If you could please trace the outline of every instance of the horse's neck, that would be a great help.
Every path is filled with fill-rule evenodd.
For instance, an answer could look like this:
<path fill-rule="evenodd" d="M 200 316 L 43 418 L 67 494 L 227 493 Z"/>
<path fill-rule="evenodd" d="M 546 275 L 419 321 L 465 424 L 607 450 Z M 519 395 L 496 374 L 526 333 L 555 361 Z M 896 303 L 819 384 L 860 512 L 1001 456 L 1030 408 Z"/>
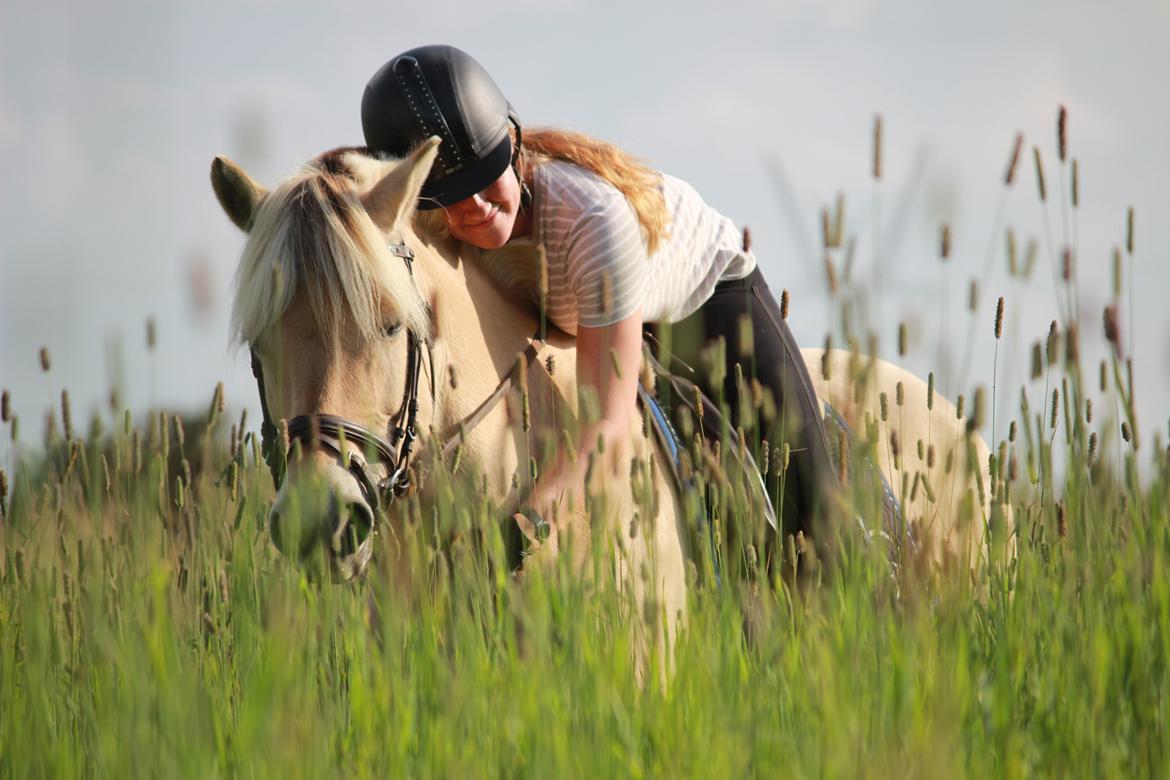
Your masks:
<path fill-rule="evenodd" d="M 442 417 L 457 416 L 468 404 L 482 399 L 492 392 L 500 380 L 514 367 L 517 355 L 526 348 L 537 327 L 536 318 L 497 287 L 474 250 L 453 241 L 434 245 L 436 252 L 443 258 L 428 269 L 432 301 L 435 311 L 438 338 L 442 343 L 445 361 L 458 380 L 445 391 L 454 408 L 438 410 Z"/>
<path fill-rule="evenodd" d="M 484 265 L 483 259 L 474 248 L 453 242 L 441 248 L 449 250 L 458 247 L 458 255 L 444 254 L 446 260 L 437 270 L 434 296 L 438 305 L 446 307 L 446 315 L 456 314 L 455 318 L 447 317 L 445 324 L 452 331 L 443 335 L 461 352 L 465 341 L 472 350 L 479 341 L 471 325 L 478 322 L 484 340 L 492 351 L 522 350 L 535 331 L 537 322 L 533 314 L 511 299 L 499 288 Z"/>

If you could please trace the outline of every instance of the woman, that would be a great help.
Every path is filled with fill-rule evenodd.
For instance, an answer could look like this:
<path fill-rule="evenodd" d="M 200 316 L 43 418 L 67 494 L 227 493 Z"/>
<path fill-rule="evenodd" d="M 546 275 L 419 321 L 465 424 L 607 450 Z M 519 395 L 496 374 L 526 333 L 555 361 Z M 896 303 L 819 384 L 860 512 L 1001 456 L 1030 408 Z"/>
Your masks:
<path fill-rule="evenodd" d="M 401 156 L 432 134 L 443 139 L 418 209 L 441 209 L 452 236 L 485 250 L 496 250 L 513 241 L 537 241 L 545 247 L 549 281 L 544 313 L 552 323 L 577 338 L 578 384 L 596 389 L 601 419 L 581 436 L 575 458 L 561 452 L 554 466 L 543 473 L 528 501 L 539 515 L 550 518 L 558 496 L 578 482 L 600 435 L 608 446 L 625 432 L 636 403 L 644 325 L 676 323 L 675 332 L 696 334 L 703 343 L 722 337 L 726 345 L 722 387 L 703 386 L 710 398 L 726 398 L 737 420 L 734 361 L 742 359 L 749 379 L 754 375 L 773 396 L 779 419 L 791 422 L 787 435 L 773 429 L 771 441 L 789 440 L 793 454 L 786 484 L 786 532 L 810 531 L 832 474 L 821 415 L 804 362 L 752 255 L 732 222 L 707 205 L 687 183 L 642 166 L 616 147 L 577 133 L 554 130 L 523 131 L 516 113 L 486 71 L 470 56 L 455 47 L 440 45 L 412 49 L 390 60 L 367 83 L 361 108 L 365 141 L 372 150 Z M 750 318 L 751 344 L 741 343 L 741 317 Z"/>

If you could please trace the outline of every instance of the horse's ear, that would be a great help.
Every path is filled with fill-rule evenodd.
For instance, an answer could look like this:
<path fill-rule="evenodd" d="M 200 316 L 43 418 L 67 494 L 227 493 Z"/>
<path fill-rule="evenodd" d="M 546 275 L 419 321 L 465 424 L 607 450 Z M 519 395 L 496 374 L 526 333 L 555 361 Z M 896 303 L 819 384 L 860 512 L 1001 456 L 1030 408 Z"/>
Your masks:
<path fill-rule="evenodd" d="M 211 167 L 211 182 L 219 203 L 233 223 L 247 233 L 250 229 L 258 206 L 268 193 L 266 188 L 258 184 L 238 165 L 224 156 L 217 156 L 213 161 Z"/>
<path fill-rule="evenodd" d="M 432 136 L 426 140 L 361 198 L 363 206 L 376 225 L 383 230 L 390 230 L 412 214 L 437 152 L 440 141 L 440 137 Z"/>

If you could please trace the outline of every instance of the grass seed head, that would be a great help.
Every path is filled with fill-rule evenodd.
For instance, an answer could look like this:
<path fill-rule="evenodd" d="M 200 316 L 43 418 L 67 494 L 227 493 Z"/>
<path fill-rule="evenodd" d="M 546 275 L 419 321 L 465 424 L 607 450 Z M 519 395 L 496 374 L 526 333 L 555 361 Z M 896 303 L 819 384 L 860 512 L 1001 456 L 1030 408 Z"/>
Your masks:
<path fill-rule="evenodd" d="M 935 375 L 932 370 L 928 375 L 927 410 L 933 410 L 934 403 L 935 383 Z"/>
<path fill-rule="evenodd" d="M 1126 242 L 1127 254 L 1132 256 L 1134 252 L 1135 211 L 1133 206 L 1129 206 L 1127 210 L 1126 237 Z"/>
<path fill-rule="evenodd" d="M 601 278 L 601 294 L 603 307 L 602 308 L 603 314 L 607 315 L 613 311 L 614 303 L 613 283 L 612 276 L 609 272 L 604 272 Z"/>
<path fill-rule="evenodd" d="M 896 384 L 895 390 L 896 404 L 899 407 L 903 407 L 905 399 L 904 386 L 903 382 L 899 380 Z"/>
<path fill-rule="evenodd" d="M 985 388 L 980 384 L 975 390 L 972 414 L 967 421 L 967 431 L 972 432 L 976 431 L 982 427 L 984 421 L 985 401 Z"/>
<path fill-rule="evenodd" d="M 898 327 L 898 353 L 900 357 L 905 356 L 907 351 L 907 326 L 905 322 L 901 321 Z"/>
<path fill-rule="evenodd" d="M 1017 243 L 1014 229 L 1008 226 L 1005 236 L 1007 258 L 1009 275 L 1014 277 L 1019 275 L 1019 266 L 1017 252 Z"/>
<path fill-rule="evenodd" d="M 1002 335 L 1003 321 L 1004 317 L 1005 301 L 1004 297 L 1000 296 L 997 302 L 994 333 L 997 340 L 1001 339 Z"/>
<path fill-rule="evenodd" d="M 754 353 L 754 336 L 752 319 L 750 315 L 746 313 L 740 316 L 738 322 L 739 352 L 739 357 L 751 357 Z"/>
<path fill-rule="evenodd" d="M 872 160 L 872 175 L 875 180 L 880 180 L 882 177 L 882 161 L 883 129 L 882 116 L 879 114 L 874 116 L 873 133 Z"/>
<path fill-rule="evenodd" d="M 832 240 L 834 248 L 839 248 L 843 245 L 845 225 L 845 198 L 844 194 L 839 192 L 836 197 L 833 219 L 832 230 Z"/>
<path fill-rule="evenodd" d="M 51 368 L 50 356 L 47 347 L 42 346 L 39 350 L 39 360 L 42 371 L 47 373 Z"/>
<path fill-rule="evenodd" d="M 74 432 L 70 400 L 69 395 L 67 390 L 62 390 L 61 395 L 61 407 L 63 428 L 66 441 L 72 441 Z"/>
<path fill-rule="evenodd" d="M 10 394 L 8 390 L 4 389 L 0 395 L 0 422 L 7 422 L 11 419 Z"/>
<path fill-rule="evenodd" d="M 1024 138 L 1022 133 L 1017 133 L 1015 138 L 1004 181 L 1005 185 L 1009 187 L 1013 185 L 1021 155 Z"/>
<path fill-rule="evenodd" d="M 949 224 L 943 223 L 940 230 L 940 258 L 945 261 L 950 257 L 951 249 L 951 230 Z"/>
<path fill-rule="evenodd" d="M 752 245 L 752 233 L 750 227 L 744 226 L 742 230 L 742 250 L 746 253 L 751 251 Z"/>
<path fill-rule="evenodd" d="M 1074 321 L 1069 324 L 1066 332 L 1065 345 L 1065 361 L 1070 365 L 1076 364 L 1079 360 L 1079 331 L 1077 323 Z"/>
<path fill-rule="evenodd" d="M 790 300 L 790 294 L 788 289 L 783 289 L 781 296 L 781 319 L 786 320 L 788 316 Z"/>
<path fill-rule="evenodd" d="M 1112 253 L 1112 272 L 1111 276 L 1112 286 L 1112 293 L 1115 298 L 1121 296 L 1122 278 L 1122 257 L 1120 247 L 1114 246 Z"/>
<path fill-rule="evenodd" d="M 979 299 L 979 285 L 977 279 L 973 278 L 969 281 L 968 296 L 968 310 L 973 313 L 977 311 Z"/>
<path fill-rule="evenodd" d="M 1043 373 L 1043 355 L 1040 343 L 1038 341 L 1033 343 L 1031 367 L 1031 380 L 1037 380 Z"/>
<path fill-rule="evenodd" d="M 1033 237 L 1028 240 L 1025 250 L 1025 254 L 1022 272 L 1025 279 L 1030 279 L 1036 264 L 1036 260 L 1039 252 L 1039 242 Z"/>
<path fill-rule="evenodd" d="M 1119 324 L 1118 311 L 1116 305 L 1106 305 L 1103 311 L 1103 322 L 1104 334 L 1107 341 L 1112 346 L 1115 353 L 1121 355 L 1120 327 Z"/>
<path fill-rule="evenodd" d="M 834 263 L 830 255 L 826 253 L 824 257 L 824 263 L 827 287 L 830 294 L 837 294 L 839 287 L 839 282 Z"/>
<path fill-rule="evenodd" d="M 1056 427 L 1058 417 L 1060 394 L 1059 388 L 1053 387 L 1052 398 L 1050 412 L 1049 428 L 1054 430 Z"/>
<path fill-rule="evenodd" d="M 538 264 L 538 292 L 542 311 L 548 295 L 549 287 L 549 279 L 546 249 L 543 243 L 537 246 Z"/>
<path fill-rule="evenodd" d="M 185 434 L 185 428 L 181 417 L 177 414 L 172 417 L 175 432 L 176 442 L 180 451 L 182 451 L 185 446 L 186 439 Z"/>
<path fill-rule="evenodd" d="M 1071 165 L 1071 202 L 1074 209 L 1079 208 L 1079 168 L 1078 161 L 1074 158 Z"/>
<path fill-rule="evenodd" d="M 1046 186 L 1041 153 L 1038 147 L 1033 146 L 1035 168 L 1036 172 L 1038 191 L 1041 202 L 1046 202 Z"/>
<path fill-rule="evenodd" d="M 146 321 L 146 346 L 148 351 L 153 352 L 155 349 L 157 342 L 157 331 L 156 322 L 153 317 L 148 317 Z"/>
<path fill-rule="evenodd" d="M 1059 158 L 1062 163 L 1067 161 L 1067 108 L 1062 104 L 1059 108 L 1058 115 L 1057 129 Z"/>

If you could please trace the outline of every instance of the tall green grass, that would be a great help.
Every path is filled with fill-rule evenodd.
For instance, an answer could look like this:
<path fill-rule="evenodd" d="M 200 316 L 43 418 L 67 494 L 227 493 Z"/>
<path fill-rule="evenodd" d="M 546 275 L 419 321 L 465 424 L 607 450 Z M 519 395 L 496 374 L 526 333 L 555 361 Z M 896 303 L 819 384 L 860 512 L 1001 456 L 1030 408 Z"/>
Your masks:
<path fill-rule="evenodd" d="M 87 442 L 67 478 L 68 449 L 60 447 L 44 463 L 21 465 L 11 481 L 0 582 L 0 770 L 4 776 L 431 775 L 844 775 L 1061 774 L 1112 776 L 1161 774 L 1169 767 L 1170 529 L 1165 460 L 1144 491 L 1115 481 L 1106 468 L 1064 482 L 1061 503 L 1039 502 L 1036 488 L 1017 498 L 1018 558 L 967 581 L 953 574 L 896 583 L 879 555 L 863 549 L 798 584 L 695 580 L 687 630 L 681 634 L 665 684 L 654 669 L 639 684 L 634 643 L 643 619 L 604 576 L 589 586 L 568 570 L 534 571 L 520 581 L 486 564 L 490 556 L 462 543 L 439 555 L 422 520 L 416 527 L 415 582 L 408 588 L 393 577 L 395 551 L 384 534 L 376 570 L 353 586 L 316 585 L 273 551 L 265 532 L 267 474 L 246 453 L 235 491 L 210 479 L 229 453 L 212 448 L 212 467 L 177 499 L 161 452 L 144 449 L 140 473 L 131 471 L 130 436 Z M 103 447 L 107 460 L 124 463 L 105 485 Z"/>

